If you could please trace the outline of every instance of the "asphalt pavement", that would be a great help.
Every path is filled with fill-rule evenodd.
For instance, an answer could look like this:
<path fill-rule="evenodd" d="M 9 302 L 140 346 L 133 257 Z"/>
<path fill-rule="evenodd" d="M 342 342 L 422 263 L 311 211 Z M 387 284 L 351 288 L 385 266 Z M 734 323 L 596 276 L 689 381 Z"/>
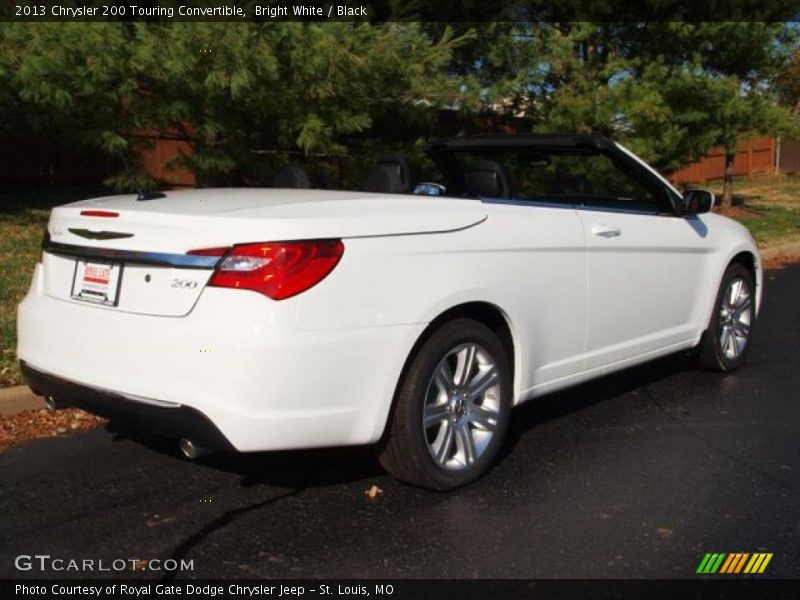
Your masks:
<path fill-rule="evenodd" d="M 121 558 L 193 560 L 193 569 L 175 577 L 307 577 L 656 578 L 692 577 L 706 552 L 773 552 L 764 577 L 800 578 L 800 265 L 766 273 L 764 302 L 748 364 L 736 374 L 725 376 L 686 369 L 684 357 L 671 357 L 531 402 L 514 411 L 510 439 L 501 461 L 487 476 L 467 488 L 446 494 L 428 492 L 397 483 L 384 474 L 367 448 L 215 458 L 193 463 L 178 457 L 172 442 L 102 429 L 61 438 L 29 442 L 0 454 L 0 577 L 103 576 L 107 573 L 19 570 L 13 564 L 18 555 L 44 554 L 56 558 L 112 561 Z"/>

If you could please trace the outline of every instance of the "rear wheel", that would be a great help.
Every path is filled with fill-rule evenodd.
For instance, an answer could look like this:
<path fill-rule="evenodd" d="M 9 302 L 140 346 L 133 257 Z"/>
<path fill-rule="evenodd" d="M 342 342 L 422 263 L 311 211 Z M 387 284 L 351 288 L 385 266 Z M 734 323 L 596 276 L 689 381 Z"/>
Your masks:
<path fill-rule="evenodd" d="M 732 263 L 725 272 L 717 295 L 715 307 L 711 320 L 698 348 L 698 364 L 704 368 L 720 372 L 728 372 L 738 369 L 745 361 L 751 342 L 755 320 L 755 283 L 749 270 L 741 263 Z"/>
<path fill-rule="evenodd" d="M 412 358 L 399 389 L 395 410 L 379 460 L 385 469 L 399 480 L 433 490 L 448 490 L 467 484 L 487 471 L 495 458 L 507 428 L 511 402 L 511 378 L 508 358 L 505 349 L 493 332 L 482 324 L 469 319 L 456 319 L 441 326 L 422 345 Z"/>

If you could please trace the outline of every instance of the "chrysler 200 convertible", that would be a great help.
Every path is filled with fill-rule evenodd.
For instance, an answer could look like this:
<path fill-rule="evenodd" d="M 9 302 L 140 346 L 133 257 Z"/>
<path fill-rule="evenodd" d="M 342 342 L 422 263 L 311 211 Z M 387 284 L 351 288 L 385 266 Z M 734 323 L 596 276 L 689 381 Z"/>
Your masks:
<path fill-rule="evenodd" d="M 402 155 L 383 156 L 365 176 L 360 191 L 313 190 L 307 172 L 295 165 L 277 172 L 272 189 L 204 189 L 90 199 L 58 207 L 52 213 L 31 287 L 18 310 L 18 355 L 29 386 L 55 407 L 76 406 L 123 423 L 174 437 L 189 457 L 202 450 L 243 452 L 373 444 L 383 467 L 400 480 L 432 489 L 452 489 L 484 474 L 496 457 L 515 404 L 670 353 L 689 350 L 701 366 L 726 373 L 740 367 L 748 353 L 761 294 L 762 270 L 757 246 L 744 226 L 712 212 L 713 194 L 695 189 L 683 194 L 623 146 L 597 136 L 520 134 L 461 137 L 432 143 L 426 150 L 435 171 L 422 182 L 415 179 Z"/>

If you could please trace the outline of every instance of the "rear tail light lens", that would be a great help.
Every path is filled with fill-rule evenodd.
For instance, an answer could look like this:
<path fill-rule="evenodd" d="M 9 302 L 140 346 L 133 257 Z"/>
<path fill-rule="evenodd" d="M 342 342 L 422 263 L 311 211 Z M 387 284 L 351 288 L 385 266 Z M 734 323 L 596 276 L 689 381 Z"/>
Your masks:
<path fill-rule="evenodd" d="M 282 300 L 306 291 L 324 279 L 338 263 L 344 251 L 342 240 L 314 240 L 308 241 L 242 244 L 228 248 L 213 248 L 193 250 L 187 254 L 221 257 L 208 284 L 215 287 L 237 288 L 256 291 L 276 300 Z"/>

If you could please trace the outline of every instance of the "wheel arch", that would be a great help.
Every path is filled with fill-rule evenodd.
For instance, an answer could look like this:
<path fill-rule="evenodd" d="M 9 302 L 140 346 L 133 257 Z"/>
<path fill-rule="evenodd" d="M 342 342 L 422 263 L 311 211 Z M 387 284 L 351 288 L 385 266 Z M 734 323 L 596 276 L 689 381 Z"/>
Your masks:
<path fill-rule="evenodd" d="M 739 263 L 746 267 L 750 272 L 755 282 L 756 279 L 757 271 L 757 261 L 755 255 L 751 252 L 746 250 L 740 252 L 731 258 L 728 264 Z"/>
<path fill-rule="evenodd" d="M 718 263 L 718 270 L 714 271 L 711 280 L 712 286 L 702 323 L 695 342 L 699 344 L 709 325 L 710 320 L 715 308 L 715 300 L 725 273 L 730 266 L 735 263 L 742 264 L 750 273 L 753 277 L 756 287 L 755 299 L 756 303 L 756 314 L 760 308 L 762 285 L 762 271 L 760 258 L 756 250 L 748 245 L 739 247 L 732 251 L 723 262 Z"/>
<path fill-rule="evenodd" d="M 760 293 L 762 276 L 760 266 L 760 258 L 757 251 L 737 249 L 730 254 L 722 266 L 706 325 L 695 347 L 694 360 L 698 366 L 716 372 L 724 373 L 737 369 L 742 365 L 750 344 L 741 348 L 736 343 L 736 351 L 733 356 L 727 356 L 719 344 L 720 326 L 719 322 L 720 301 L 726 281 L 725 276 L 734 265 L 740 275 L 743 270 L 750 274 L 756 288 L 751 291 L 753 318 L 757 313 L 757 309 L 760 303 Z M 748 324 L 752 330 L 753 321 L 748 321 Z M 750 334 L 746 334 L 749 341 Z"/>
<path fill-rule="evenodd" d="M 422 345 L 439 327 L 445 323 L 458 318 L 469 318 L 485 325 L 496 334 L 507 354 L 513 382 L 513 402 L 515 403 L 519 393 L 520 356 L 518 339 L 515 333 L 511 320 L 505 311 L 495 304 L 485 301 L 468 301 L 453 306 L 441 312 L 431 320 L 418 337 L 407 354 L 403 366 L 395 383 L 391 404 L 384 425 L 381 440 L 384 439 L 394 414 L 397 400 L 397 393 L 410 365 L 411 361 Z"/>
<path fill-rule="evenodd" d="M 747 268 L 753 279 L 756 289 L 754 294 L 756 305 L 756 315 L 760 308 L 763 276 L 761 270 L 761 262 L 757 252 L 749 248 L 737 251 L 731 256 L 725 265 L 720 276 L 720 280 L 730 265 L 737 263 L 742 265 Z"/>

